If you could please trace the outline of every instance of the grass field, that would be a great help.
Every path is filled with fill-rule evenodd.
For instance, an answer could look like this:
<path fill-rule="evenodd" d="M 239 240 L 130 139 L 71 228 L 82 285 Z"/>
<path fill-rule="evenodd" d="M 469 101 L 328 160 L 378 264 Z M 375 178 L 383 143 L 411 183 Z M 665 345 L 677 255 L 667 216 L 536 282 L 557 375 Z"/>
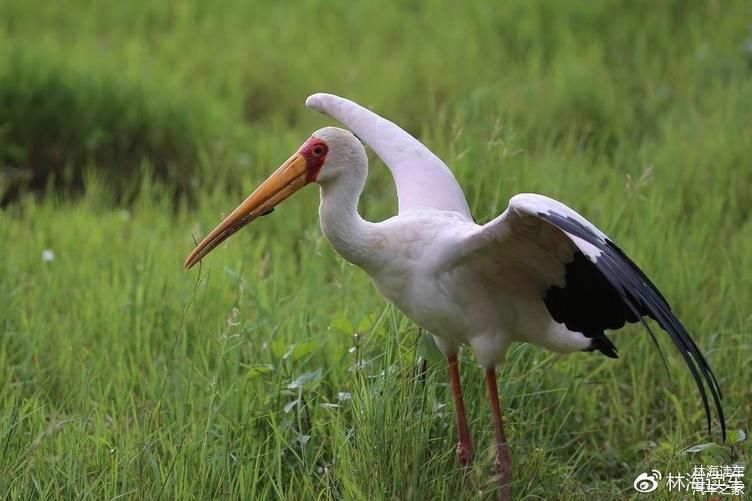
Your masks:
<path fill-rule="evenodd" d="M 493 499 L 493 432 L 481 371 L 467 352 L 461 369 L 470 422 L 478 449 L 476 465 L 465 477 L 457 470 L 453 411 L 444 362 L 415 326 L 381 298 L 364 273 L 338 258 L 318 230 L 318 190 L 309 189 L 219 248 L 198 269 L 184 274 L 181 262 L 197 240 L 317 128 L 333 122 L 304 108 L 305 96 L 316 91 L 336 92 L 372 107 L 417 135 L 452 167 L 479 222 L 491 220 L 517 192 L 540 192 L 562 200 L 601 227 L 654 279 L 705 353 L 723 389 L 731 440 L 688 453 L 687 447 L 720 442 L 718 427 L 708 436 L 698 392 L 680 357 L 662 336 L 670 378 L 647 334 L 635 326 L 611 335 L 622 355 L 617 362 L 592 353 L 560 358 L 529 346 L 515 346 L 499 374 L 499 385 L 515 462 L 513 492 L 518 499 L 681 499 L 665 489 L 639 496 L 631 482 L 643 471 L 691 472 L 693 465 L 747 464 L 751 457 L 752 371 L 752 7 L 744 1 L 464 2 L 301 2 L 296 8 L 282 2 L 34 2 L 0 0 L 0 150 L 1 168 L 29 161 L 28 144 L 59 164 L 56 180 L 76 171 L 81 185 L 72 193 L 49 188 L 41 195 L 26 195 L 0 210 L 0 499 Z M 375 158 L 360 210 L 370 220 L 384 219 L 395 212 L 395 195 L 388 171 Z"/>

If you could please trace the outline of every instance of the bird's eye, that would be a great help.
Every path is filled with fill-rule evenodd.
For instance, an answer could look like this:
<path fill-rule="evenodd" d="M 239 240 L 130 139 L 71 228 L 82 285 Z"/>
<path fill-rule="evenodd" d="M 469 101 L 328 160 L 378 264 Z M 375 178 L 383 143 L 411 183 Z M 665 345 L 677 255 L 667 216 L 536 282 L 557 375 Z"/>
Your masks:
<path fill-rule="evenodd" d="M 324 152 L 324 147 L 321 145 L 316 145 L 312 150 L 313 154 L 316 156 L 321 156 Z"/>

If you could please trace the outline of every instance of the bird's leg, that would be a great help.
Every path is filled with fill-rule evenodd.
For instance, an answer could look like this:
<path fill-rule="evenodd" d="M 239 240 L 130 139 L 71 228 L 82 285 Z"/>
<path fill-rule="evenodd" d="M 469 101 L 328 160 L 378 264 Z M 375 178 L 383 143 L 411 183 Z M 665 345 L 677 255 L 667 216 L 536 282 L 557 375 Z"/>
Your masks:
<path fill-rule="evenodd" d="M 510 499 L 510 489 L 512 462 L 511 451 L 508 445 L 504 429 L 502 414 L 499 399 L 496 378 L 495 369 L 491 368 L 486 370 L 486 380 L 492 412 L 494 424 L 497 450 L 495 463 L 496 471 L 501 490 L 500 495 L 500 500 L 506 500 Z"/>
<path fill-rule="evenodd" d="M 456 415 L 457 427 L 459 439 L 457 447 L 457 455 L 460 463 L 463 467 L 467 467 L 472 463 L 473 455 L 473 443 L 469 432 L 461 389 L 457 357 L 455 354 L 448 357 L 448 368 L 452 390 Z"/>

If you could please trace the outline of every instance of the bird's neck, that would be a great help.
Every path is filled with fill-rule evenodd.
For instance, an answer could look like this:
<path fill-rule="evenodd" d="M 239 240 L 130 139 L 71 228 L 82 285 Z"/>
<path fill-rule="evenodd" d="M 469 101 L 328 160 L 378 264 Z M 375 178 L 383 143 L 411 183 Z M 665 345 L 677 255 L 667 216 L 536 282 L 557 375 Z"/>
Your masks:
<path fill-rule="evenodd" d="M 365 183 L 365 175 L 361 176 L 354 173 L 348 177 L 340 178 L 325 184 L 321 184 L 321 198 L 319 210 L 320 222 L 324 235 L 337 252 L 348 261 L 363 268 L 367 268 L 373 257 L 369 249 L 368 241 L 374 225 L 361 217 L 357 209 L 359 198 Z"/>

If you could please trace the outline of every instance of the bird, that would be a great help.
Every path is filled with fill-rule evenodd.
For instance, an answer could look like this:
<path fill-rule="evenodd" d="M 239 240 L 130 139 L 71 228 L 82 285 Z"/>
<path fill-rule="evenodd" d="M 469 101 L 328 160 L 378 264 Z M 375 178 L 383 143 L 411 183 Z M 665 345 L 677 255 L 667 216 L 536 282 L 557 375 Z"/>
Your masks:
<path fill-rule="evenodd" d="M 640 268 L 601 230 L 565 204 L 540 194 L 524 193 L 513 196 L 502 214 L 483 225 L 475 223 L 461 187 L 447 165 L 418 140 L 396 124 L 353 101 L 331 94 L 317 93 L 307 97 L 306 106 L 338 121 L 348 129 L 327 126 L 314 132 L 295 153 L 205 237 L 188 256 L 183 267 L 188 270 L 243 226 L 273 211 L 276 206 L 306 185 L 318 184 L 320 192 L 319 221 L 324 236 L 341 257 L 365 271 L 381 294 L 417 325 L 429 332 L 446 358 L 455 411 L 458 440 L 456 452 L 461 467 L 471 465 L 475 449 L 466 418 L 458 366 L 460 346 L 469 346 L 484 371 L 495 434 L 495 467 L 501 499 L 510 499 L 513 454 L 507 441 L 497 385 L 496 370 L 513 342 L 526 342 L 560 354 L 592 351 L 617 359 L 617 349 L 604 331 L 619 329 L 626 324 L 640 322 L 658 347 L 654 331 L 646 319 L 653 319 L 669 336 L 697 385 L 710 433 L 712 421 L 709 399 L 713 402 L 725 441 L 726 427 L 718 381 L 703 353 L 673 312 L 666 299 Z M 358 213 L 358 202 L 368 174 L 366 143 L 390 170 L 397 189 L 398 214 L 380 222 L 368 222 Z"/>

